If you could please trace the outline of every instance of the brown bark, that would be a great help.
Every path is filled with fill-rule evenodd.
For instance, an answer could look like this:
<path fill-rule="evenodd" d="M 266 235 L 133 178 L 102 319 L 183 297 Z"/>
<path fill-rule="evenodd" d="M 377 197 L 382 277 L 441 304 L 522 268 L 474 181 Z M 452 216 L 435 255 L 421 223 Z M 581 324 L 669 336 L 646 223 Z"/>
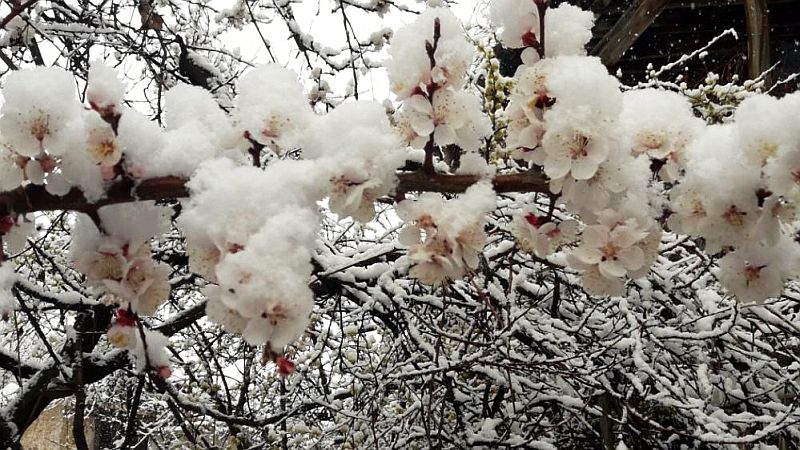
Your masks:
<path fill-rule="evenodd" d="M 114 183 L 108 188 L 106 198 L 94 203 L 88 202 L 79 189 L 75 188 L 65 195 L 61 197 L 50 194 L 41 186 L 31 185 L 0 194 L 0 217 L 13 213 L 22 214 L 37 211 L 47 211 L 64 210 L 88 212 L 105 205 L 133 202 L 143 200 L 168 200 L 188 197 L 187 180 L 179 177 L 159 177 L 145 180 L 135 184 L 127 180 Z M 472 175 L 456 175 L 442 174 L 428 175 L 421 172 L 404 172 L 397 175 L 398 179 L 397 192 L 402 193 L 417 191 L 428 191 L 444 193 L 460 193 L 479 181 L 480 177 Z M 538 170 L 531 170 L 522 173 L 498 175 L 491 180 L 497 193 L 520 192 L 548 192 L 548 182 L 546 176 Z"/>

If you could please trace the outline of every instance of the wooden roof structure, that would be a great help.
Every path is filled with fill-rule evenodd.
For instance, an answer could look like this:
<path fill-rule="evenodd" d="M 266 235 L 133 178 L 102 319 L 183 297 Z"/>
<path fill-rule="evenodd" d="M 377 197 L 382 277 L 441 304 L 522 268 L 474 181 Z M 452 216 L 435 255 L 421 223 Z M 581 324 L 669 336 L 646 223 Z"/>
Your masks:
<path fill-rule="evenodd" d="M 742 79 L 754 78 L 774 64 L 778 64 L 771 77 L 775 81 L 800 70 L 800 0 L 573 0 L 569 2 L 593 11 L 596 17 L 594 37 L 588 48 L 590 53 L 599 56 L 611 70 L 621 69 L 625 82 L 643 81 L 649 63 L 657 68 L 703 46 L 726 29 L 733 28 L 738 34 L 738 39 L 731 37 L 720 40 L 709 50 L 709 54 L 700 62 L 690 63 L 691 70 L 683 74 L 690 85 L 700 83 L 708 71 L 713 71 L 728 79 L 736 73 Z M 798 89 L 795 83 L 785 89 L 791 90 Z"/>

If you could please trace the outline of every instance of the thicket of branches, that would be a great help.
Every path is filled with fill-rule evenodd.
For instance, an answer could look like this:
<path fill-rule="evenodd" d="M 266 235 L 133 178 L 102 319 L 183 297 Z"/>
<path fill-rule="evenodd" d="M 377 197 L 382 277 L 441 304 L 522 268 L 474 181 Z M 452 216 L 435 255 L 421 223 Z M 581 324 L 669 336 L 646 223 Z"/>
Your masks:
<path fill-rule="evenodd" d="M 78 191 L 57 198 L 36 185 L 0 195 L 0 213 L 35 213 L 36 231 L 20 253 L 6 254 L 20 275 L 12 289 L 18 306 L 3 318 L 0 353 L 0 447 L 18 448 L 21 435 L 48 406 L 66 398 L 78 448 L 88 448 L 83 431 L 86 417 L 96 417 L 109 428 L 108 448 L 130 448 L 147 443 L 155 448 L 743 448 L 799 448 L 800 292 L 792 281 L 780 296 L 759 305 L 742 305 L 726 294 L 717 278 L 719 256 L 704 251 L 704 240 L 665 232 L 657 258 L 647 276 L 629 282 L 625 296 L 604 297 L 587 294 L 576 270 L 522 250 L 513 237 L 513 217 L 524 203 L 548 218 L 568 219 L 539 169 L 504 174 L 494 180 L 499 202 L 486 223 L 487 242 L 478 265 L 467 277 L 431 287 L 410 277 L 406 247 L 397 243 L 399 224 L 393 202 L 407 192 L 434 191 L 453 196 L 478 181 L 474 175 L 430 174 L 426 163 L 410 161 L 402 168 L 396 195 L 379 198 L 376 219 L 366 225 L 325 214 L 312 263 L 313 312 L 307 332 L 285 352 L 295 371 L 284 377 L 271 348 L 250 345 L 240 336 L 226 332 L 205 318 L 207 280 L 190 271 L 184 237 L 177 226 L 150 246 L 155 260 L 169 265 L 170 299 L 141 324 L 170 337 L 171 377 L 136 369 L 126 350 L 112 347 L 105 335 L 115 319 L 115 306 L 101 301 L 69 259 L 70 236 L 76 225 L 76 211 L 97 215 L 97 204 L 89 204 Z M 283 1 L 182 2 L 178 1 L 5 1 L 0 56 L 8 72 L 35 65 L 64 67 L 85 87 L 91 60 L 113 61 L 131 87 L 126 103 L 161 123 L 165 92 L 180 81 L 211 91 L 223 109 L 231 109 L 237 80 L 252 64 L 229 42 L 241 33 L 259 39 L 260 55 L 299 71 L 317 113 L 332 110 L 346 100 L 368 97 L 386 40 L 392 35 L 379 19 L 410 21 L 424 5 L 391 1 L 331 1 L 313 5 Z M 481 97 L 494 129 L 479 151 L 488 160 L 510 159 L 501 151 L 507 134 L 503 115 L 512 81 L 501 73 L 488 30 L 472 30 L 480 57 L 470 69 L 470 85 Z M 173 222 L 185 207 L 185 179 L 167 177 L 136 184 L 127 178 L 113 182 L 104 203 L 155 200 L 171 209 Z M 726 121 L 725 109 L 759 87 L 741 88 L 718 104 L 718 85 L 690 92 L 698 114 L 711 121 Z M 257 166 L 298 157 L 295 151 L 276 156 L 255 144 L 250 154 Z M 309 31 L 314 19 L 339 26 L 318 35 Z M 444 147 L 440 158 L 452 163 L 459 151 Z M 681 86 L 663 82 L 662 87 L 681 91 Z"/>

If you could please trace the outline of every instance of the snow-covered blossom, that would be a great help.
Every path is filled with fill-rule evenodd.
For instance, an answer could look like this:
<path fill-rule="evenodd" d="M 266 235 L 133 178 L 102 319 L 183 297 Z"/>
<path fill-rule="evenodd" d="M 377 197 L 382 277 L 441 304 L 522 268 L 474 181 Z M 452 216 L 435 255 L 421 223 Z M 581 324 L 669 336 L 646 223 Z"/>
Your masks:
<path fill-rule="evenodd" d="M 300 138 L 305 133 L 313 114 L 296 74 L 275 64 L 268 64 L 254 69 L 244 75 L 237 83 L 237 96 L 234 101 L 235 110 L 230 114 L 234 124 L 242 139 L 241 144 L 245 149 L 251 146 L 250 139 L 278 153 L 289 151 L 298 147 Z"/>
<path fill-rule="evenodd" d="M 623 95 L 623 109 L 620 119 L 620 123 L 632 152 L 636 155 L 645 154 L 649 157 L 660 162 L 658 174 L 663 181 L 676 181 L 686 164 L 685 148 L 692 141 L 703 126 L 703 121 L 692 114 L 691 106 L 685 96 L 673 92 L 651 89 L 626 91 Z"/>
<path fill-rule="evenodd" d="M 681 183 L 672 193 L 672 209 L 675 215 L 669 222 L 674 231 L 705 237 L 707 252 L 715 253 L 726 247 L 735 247 L 753 237 L 753 231 L 760 212 L 758 196 L 762 186 L 758 166 L 753 167 L 743 158 L 731 125 L 711 126 L 687 148 L 688 161 L 686 174 Z M 721 189 L 717 188 L 721 180 L 736 180 Z"/>
<path fill-rule="evenodd" d="M 132 360 L 138 373 L 148 370 L 163 378 L 168 378 L 171 374 L 169 357 L 166 348 L 169 344 L 168 338 L 159 332 L 149 329 L 142 323 L 136 313 L 121 307 L 116 310 L 114 321 L 106 333 L 106 337 L 112 346 L 130 351 L 128 355 Z"/>
<path fill-rule="evenodd" d="M 539 60 L 539 47 L 544 41 L 544 57 L 552 57 L 562 55 L 585 55 L 585 47 L 592 37 L 591 29 L 594 23 L 593 13 L 563 2 L 556 8 L 545 8 L 546 2 L 527 0 L 497 0 L 492 3 L 490 19 L 495 29 L 500 29 L 499 38 L 505 47 L 514 48 L 526 47 L 521 59 L 527 64 L 532 64 Z M 541 40 L 540 16 L 544 12 L 545 39 Z"/>
<path fill-rule="evenodd" d="M 576 55 L 580 56 L 586 54 L 586 46 L 592 38 L 592 28 L 594 24 L 594 15 L 591 11 L 587 11 L 563 1 L 557 8 L 549 8 L 545 16 L 545 57 L 553 57 L 563 55 Z"/>
<path fill-rule="evenodd" d="M 416 148 L 423 148 L 433 132 L 434 143 L 441 147 L 451 144 L 455 144 L 467 151 L 475 151 L 480 147 L 483 138 L 491 134 L 491 126 L 486 116 L 482 113 L 479 99 L 470 93 L 465 91 L 440 90 L 433 93 L 432 102 L 422 95 L 414 95 L 404 101 L 401 115 L 397 116 L 401 120 L 407 120 L 414 133 L 409 143 Z"/>
<path fill-rule="evenodd" d="M 472 186 L 462 195 L 456 199 L 448 201 L 438 194 L 424 193 L 415 201 L 404 201 L 397 206 L 397 213 L 407 224 L 400 232 L 400 243 L 409 247 L 408 257 L 412 265 L 410 274 L 424 283 L 434 285 L 463 277 L 468 271 L 477 269 L 486 238 L 484 227 L 486 215 L 495 208 L 496 197 L 489 183 L 482 182 Z"/>
<path fill-rule="evenodd" d="M 788 238 L 784 241 L 774 246 L 766 246 L 758 244 L 747 245 L 725 255 L 719 262 L 720 271 L 719 276 L 721 284 L 739 301 L 743 303 L 759 303 L 769 298 L 779 297 L 787 280 L 796 276 L 798 266 L 797 245 Z"/>
<path fill-rule="evenodd" d="M 498 36 L 503 45 L 510 48 L 528 47 L 539 41 L 540 31 L 540 19 L 537 3 L 531 0 L 498 0 L 491 3 L 490 17 L 492 24 L 501 31 Z"/>
<path fill-rule="evenodd" d="M 564 220 L 558 223 L 548 220 L 544 217 L 538 216 L 533 212 L 526 211 L 514 216 L 512 230 L 514 236 L 522 249 L 543 259 L 555 251 L 562 245 L 572 243 L 578 238 L 578 222 L 571 219 Z"/>
<path fill-rule="evenodd" d="M 132 334 L 133 341 L 128 346 L 129 354 L 133 360 L 136 371 L 141 372 L 147 370 L 151 370 L 160 377 L 167 378 L 171 375 L 170 360 L 167 350 L 169 343 L 169 338 L 155 330 L 143 328 L 143 336 L 139 330 L 135 330 Z"/>
<path fill-rule="evenodd" d="M 428 8 L 412 22 L 396 32 L 388 52 L 390 57 L 386 64 L 391 89 L 401 100 L 415 94 L 429 92 L 429 86 L 435 83 L 440 88 L 449 87 L 458 91 L 465 83 L 467 70 L 474 56 L 474 49 L 467 41 L 458 20 L 448 8 Z M 432 68 L 426 45 L 434 45 L 434 23 L 439 22 L 440 36 L 437 41 L 433 57 L 436 65 Z"/>
<path fill-rule="evenodd" d="M 249 166 L 241 166 L 226 158 L 220 158 L 202 163 L 188 184 L 191 194 L 178 221 L 190 244 L 203 246 L 206 250 L 198 251 L 198 255 L 207 253 L 214 245 L 223 253 L 241 250 L 250 238 L 272 216 L 283 210 L 313 205 L 315 201 L 324 197 L 327 180 L 321 179 L 319 167 L 313 161 L 279 161 L 271 163 L 263 170 Z"/>
<path fill-rule="evenodd" d="M 764 95 L 749 97 L 739 105 L 734 115 L 734 125 L 733 130 L 735 137 L 742 149 L 743 158 L 749 163 L 757 167 L 765 165 L 779 154 L 788 150 L 796 150 L 800 140 L 800 131 L 797 130 L 795 117 L 800 111 L 800 105 L 794 105 L 791 99 L 778 99 L 771 96 Z"/>
<path fill-rule="evenodd" d="M 599 295 L 621 295 L 624 287 L 624 280 L 628 277 L 638 277 L 644 275 L 648 266 L 654 259 L 661 233 L 659 228 L 652 221 L 642 217 L 607 209 L 598 213 L 598 223 L 586 227 L 582 232 L 580 245 L 568 255 L 569 265 L 583 272 L 583 287 L 589 293 Z M 655 251 L 653 243 L 656 242 Z"/>
<path fill-rule="evenodd" d="M 329 180 L 328 189 L 330 193 L 329 206 L 332 211 L 341 216 L 350 216 L 359 221 L 366 222 L 374 217 L 374 203 L 378 198 L 394 191 L 396 169 L 404 163 L 406 155 L 397 136 L 392 129 L 383 107 L 375 102 L 362 101 L 343 104 L 324 116 L 320 117 L 314 125 L 315 131 L 304 138 L 303 155 L 314 159 L 324 170 L 323 176 Z"/>
<path fill-rule="evenodd" d="M 226 255 L 217 266 L 216 273 L 220 289 L 209 293 L 219 295 L 219 301 L 247 321 L 241 332 L 244 338 L 253 345 L 269 343 L 272 348 L 281 348 L 300 336 L 308 324 L 308 318 L 313 306 L 313 295 L 308 286 L 308 278 L 310 274 L 312 250 L 318 226 L 316 210 L 300 209 L 280 213 L 272 217 L 248 241 L 244 249 Z M 223 324 L 231 327 L 231 322 Z M 218 315 L 222 319 L 226 315 Z"/>
<path fill-rule="evenodd" d="M 599 121 L 616 120 L 622 110 L 623 100 L 619 80 L 609 74 L 607 69 L 598 57 L 572 56 L 559 56 L 551 59 L 544 79 L 547 95 L 555 100 L 554 106 L 548 110 L 556 115 L 558 110 L 573 111 L 585 109 Z M 609 123 L 602 126 L 613 129 L 613 123 Z"/>
<path fill-rule="evenodd" d="M 311 259 L 319 223 L 315 201 L 323 197 L 327 180 L 321 174 L 329 173 L 316 161 L 281 161 L 270 164 L 263 170 L 248 166 L 238 166 L 226 158 L 203 163 L 188 185 L 193 194 L 178 221 L 186 234 L 191 268 L 219 286 L 207 288 L 209 318 L 230 331 L 238 332 L 253 345 L 267 344 L 276 349 L 284 346 L 300 336 L 305 329 L 313 303 L 313 296 L 308 286 L 311 269 Z M 237 221 L 219 220 L 225 217 L 236 217 Z"/>
<path fill-rule="evenodd" d="M 180 83 L 167 92 L 164 99 L 164 117 L 167 127 L 162 130 L 144 117 L 133 111 L 126 111 L 121 120 L 119 135 L 119 141 L 126 146 L 127 164 L 136 167 L 146 177 L 169 176 L 168 175 L 190 177 L 202 162 L 218 157 L 224 156 L 236 160 L 244 160 L 241 146 L 250 146 L 251 142 L 245 142 L 241 129 L 235 129 L 231 121 L 211 94 L 205 89 Z"/>
<path fill-rule="evenodd" d="M 795 92 L 780 99 L 776 106 L 767 101 L 766 107 L 770 107 L 770 111 L 751 111 L 758 103 L 754 102 L 741 105 L 750 107 L 742 113 L 736 112 L 736 123 L 738 127 L 741 120 L 747 124 L 738 130 L 748 148 L 763 149 L 768 149 L 775 145 L 775 151 L 771 158 L 766 158 L 766 165 L 764 171 L 769 189 L 777 194 L 786 197 L 796 204 L 800 193 L 800 131 L 795 123 L 789 123 L 800 114 L 800 93 Z"/>
<path fill-rule="evenodd" d="M 171 288 L 169 281 L 170 268 L 166 264 L 154 261 L 148 243 L 150 237 L 163 233 L 168 227 L 166 209 L 145 203 L 137 204 L 106 206 L 97 212 L 104 230 L 100 232 L 94 222 L 86 216 L 80 216 L 74 230 L 70 256 L 75 268 L 85 275 L 89 285 L 110 296 L 111 301 L 129 307 L 137 314 L 152 315 L 169 296 Z"/>
<path fill-rule="evenodd" d="M 241 315 L 236 310 L 225 305 L 221 299 L 220 287 L 216 285 L 207 285 L 203 291 L 207 299 L 206 308 L 206 314 L 209 320 L 219 325 L 226 331 L 230 333 L 241 334 L 247 325 L 249 320 Z"/>
<path fill-rule="evenodd" d="M 101 61 L 93 61 L 90 66 L 88 76 L 88 81 L 86 91 L 86 98 L 91 108 L 97 112 L 104 120 L 113 120 L 113 117 L 120 112 L 119 109 L 126 91 L 126 86 L 118 77 L 117 72 L 112 68 L 108 66 Z"/>
<path fill-rule="evenodd" d="M 613 147 L 614 142 L 605 135 L 602 125 L 595 124 L 590 116 L 562 115 L 548 117 L 548 128 L 542 140 L 542 149 L 544 156 L 542 164 L 544 171 L 551 179 L 556 180 L 569 176 L 577 180 L 586 180 L 595 175 L 601 163 L 605 161 Z"/>
<path fill-rule="evenodd" d="M 12 72 L 6 79 L 3 91 L 4 103 L 0 111 L 0 132 L 6 145 L 22 156 L 35 157 L 46 151 L 53 155 L 60 155 L 70 149 L 67 137 L 74 132 L 75 122 L 81 116 L 81 106 L 76 97 L 74 78 L 62 69 L 54 67 L 40 67 L 33 69 L 24 69 Z"/>

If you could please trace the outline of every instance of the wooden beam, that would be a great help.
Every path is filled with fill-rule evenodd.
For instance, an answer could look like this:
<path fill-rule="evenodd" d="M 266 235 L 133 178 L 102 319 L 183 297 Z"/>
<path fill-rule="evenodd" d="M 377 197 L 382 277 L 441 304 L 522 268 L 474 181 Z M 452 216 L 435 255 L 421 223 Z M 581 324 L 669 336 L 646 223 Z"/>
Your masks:
<path fill-rule="evenodd" d="M 767 0 L 745 0 L 745 8 L 748 51 L 748 76 L 751 80 L 756 78 L 769 68 L 770 60 L 770 46 L 769 25 Z"/>
<path fill-rule="evenodd" d="M 621 57 L 666 7 L 671 0 L 637 0 L 620 18 L 614 25 L 609 32 L 604 35 L 595 46 L 591 53 L 600 57 L 603 63 L 607 65 L 612 65 L 618 62 Z"/>

